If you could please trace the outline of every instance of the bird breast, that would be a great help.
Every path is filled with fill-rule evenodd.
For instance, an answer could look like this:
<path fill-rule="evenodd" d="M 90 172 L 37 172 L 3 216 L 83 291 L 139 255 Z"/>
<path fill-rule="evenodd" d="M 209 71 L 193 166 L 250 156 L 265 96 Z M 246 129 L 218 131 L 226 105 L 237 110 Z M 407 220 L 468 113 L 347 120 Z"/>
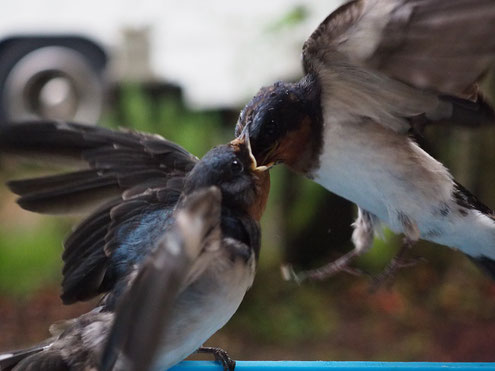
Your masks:
<path fill-rule="evenodd" d="M 216 257 L 207 269 L 180 293 L 172 313 L 171 326 L 167 330 L 162 342 L 160 353 L 162 355 L 155 366 L 157 370 L 167 369 L 196 351 L 204 342 L 227 323 L 239 306 L 246 292 L 252 284 L 254 278 L 255 262 L 254 252 L 247 262 L 241 257 L 233 260 L 227 248 L 223 245 L 216 253 Z"/>
<path fill-rule="evenodd" d="M 415 222 L 421 220 L 426 212 L 432 209 L 432 205 L 451 200 L 453 185 L 452 178 L 445 167 L 426 153 L 407 137 L 370 121 L 348 120 L 344 122 L 330 113 L 325 116 L 323 149 L 320 158 L 320 168 L 312 175 L 316 181 L 331 191 L 355 203 L 363 209 L 375 215 L 397 233 L 404 232 L 400 215 L 406 215 Z"/>

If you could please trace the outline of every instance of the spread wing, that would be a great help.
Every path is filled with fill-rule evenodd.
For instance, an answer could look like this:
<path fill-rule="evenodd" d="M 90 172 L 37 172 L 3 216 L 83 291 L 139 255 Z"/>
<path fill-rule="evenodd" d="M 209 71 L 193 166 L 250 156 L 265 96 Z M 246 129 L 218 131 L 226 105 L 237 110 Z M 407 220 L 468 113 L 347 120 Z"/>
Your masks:
<path fill-rule="evenodd" d="M 0 151 L 20 155 L 33 160 L 41 159 L 58 162 L 62 161 L 80 167 L 78 171 L 57 175 L 12 181 L 8 184 L 11 190 L 20 196 L 18 203 L 25 209 L 42 213 L 59 214 L 88 211 L 110 199 L 139 193 L 147 189 L 162 186 L 172 177 L 184 176 L 194 166 L 198 159 L 178 145 L 159 136 L 131 131 L 117 131 L 72 123 L 54 122 L 29 122 L 2 126 L 0 130 Z"/>
<path fill-rule="evenodd" d="M 31 122 L 4 126 L 0 130 L 0 151 L 27 156 L 32 159 L 45 158 L 67 161 L 85 168 L 65 174 L 13 181 L 9 183 L 10 188 L 20 196 L 18 203 L 25 209 L 44 213 L 61 214 L 73 212 L 92 211 L 64 242 L 62 300 L 66 304 L 89 299 L 99 294 L 114 290 L 117 282 L 129 272 L 130 267 L 141 262 L 171 221 L 174 208 L 182 191 L 184 178 L 198 159 L 176 144 L 158 136 L 130 131 L 114 131 L 102 128 L 69 123 L 47 122 Z"/>
<path fill-rule="evenodd" d="M 346 107 L 351 104 L 368 105 L 382 103 L 382 109 L 392 116 L 407 117 L 423 114 L 430 119 L 456 119 L 454 110 L 460 111 L 465 122 L 468 114 L 474 115 L 471 121 L 493 120 L 493 113 L 488 105 L 477 97 L 475 85 L 494 64 L 495 54 L 495 3 L 491 0 L 353 0 L 338 9 L 327 17 L 307 40 L 303 48 L 303 64 L 307 73 L 314 73 L 327 85 L 333 84 L 339 93 L 350 97 L 343 97 Z M 370 117 L 395 130 L 405 130 L 404 123 L 377 112 L 372 113 Z M 463 98 L 469 98 L 477 103 L 436 96 L 426 91 L 431 91 Z"/>
<path fill-rule="evenodd" d="M 127 364 L 125 369 L 140 370 L 147 370 L 151 365 L 161 338 L 167 326 L 176 296 L 184 287 L 189 275 L 198 276 L 202 272 L 191 272 L 191 270 L 207 268 L 208 264 L 214 264 L 214 260 L 208 257 L 208 250 L 214 250 L 219 247 L 221 237 L 220 226 L 221 204 L 221 193 L 217 187 L 195 192 L 185 198 L 176 212 L 175 221 L 169 230 L 161 237 L 156 246 L 139 268 L 135 277 L 130 281 L 130 287 L 119 302 L 115 320 L 102 357 L 102 370 L 112 370 L 119 354 L 122 353 Z M 200 255 L 206 256 L 207 263 L 195 264 Z"/>
<path fill-rule="evenodd" d="M 78 225 L 64 243 L 64 251 L 62 257 L 64 262 L 61 299 L 67 304 L 90 299 L 98 295 L 112 291 L 112 300 L 118 298 L 124 288 L 118 285 L 127 274 L 144 259 L 173 220 L 174 209 L 181 195 L 183 178 L 173 178 L 165 185 L 161 187 L 150 189 L 142 193 L 123 200 L 119 198 L 112 200 L 90 215 Z M 112 307 L 114 303 L 106 299 L 106 305 Z"/>

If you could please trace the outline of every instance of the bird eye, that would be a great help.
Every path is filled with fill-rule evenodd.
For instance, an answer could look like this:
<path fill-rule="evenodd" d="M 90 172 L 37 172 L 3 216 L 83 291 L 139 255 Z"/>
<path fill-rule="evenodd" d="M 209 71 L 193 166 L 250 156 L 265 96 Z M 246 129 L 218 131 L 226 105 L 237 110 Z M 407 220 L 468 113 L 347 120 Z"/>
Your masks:
<path fill-rule="evenodd" d="M 233 174 L 236 175 L 240 174 L 243 170 L 243 165 L 237 160 L 233 160 L 231 164 L 231 169 Z"/>
<path fill-rule="evenodd" d="M 269 125 L 268 125 L 266 129 L 267 135 L 267 136 L 271 138 L 275 136 L 276 132 L 275 122 L 272 120 Z"/>

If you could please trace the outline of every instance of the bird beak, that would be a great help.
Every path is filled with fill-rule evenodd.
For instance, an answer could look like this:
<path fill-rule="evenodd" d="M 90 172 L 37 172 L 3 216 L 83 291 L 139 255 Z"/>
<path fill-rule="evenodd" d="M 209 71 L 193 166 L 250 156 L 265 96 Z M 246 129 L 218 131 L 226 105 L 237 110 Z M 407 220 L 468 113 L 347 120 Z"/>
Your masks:
<path fill-rule="evenodd" d="M 246 125 L 242 131 L 238 138 L 235 139 L 230 143 L 235 144 L 244 144 L 248 151 L 249 156 L 251 160 L 251 170 L 259 172 L 263 172 L 269 170 L 275 163 L 270 163 L 267 165 L 258 166 L 256 159 L 252 152 L 249 135 L 249 125 Z"/>

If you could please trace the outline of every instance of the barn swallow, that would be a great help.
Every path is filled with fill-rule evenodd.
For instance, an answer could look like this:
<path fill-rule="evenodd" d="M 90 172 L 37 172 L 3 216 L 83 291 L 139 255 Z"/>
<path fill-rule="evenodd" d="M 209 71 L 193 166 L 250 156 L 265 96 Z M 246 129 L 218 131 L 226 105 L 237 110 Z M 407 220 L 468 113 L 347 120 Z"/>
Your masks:
<path fill-rule="evenodd" d="M 201 348 L 202 344 L 228 321 L 237 309 L 246 291 L 252 284 L 260 246 L 260 232 L 259 221 L 265 207 L 269 189 L 269 175 L 264 166 L 258 166 L 250 151 L 248 138 L 244 136 L 210 151 L 200 161 L 181 147 L 156 135 L 127 131 L 114 131 L 102 128 L 66 123 L 45 122 L 18 124 L 4 127 L 0 133 L 2 151 L 34 156 L 54 156 L 85 161 L 90 168 L 66 174 L 9 182 L 10 188 L 21 196 L 17 202 L 28 210 L 51 213 L 64 213 L 87 209 L 88 203 L 100 204 L 72 233 L 65 242 L 62 299 L 66 304 L 89 299 L 103 293 L 98 309 L 83 316 L 59 336 L 57 361 L 76 371 L 79 366 L 65 357 L 66 338 L 86 339 L 86 332 L 96 329 L 95 335 L 87 335 L 93 348 L 81 362 L 95 362 L 102 351 L 101 343 L 108 333 L 116 309 L 118 314 L 112 333 L 129 335 L 122 344 L 122 336 L 109 336 L 119 341 L 109 341 L 103 363 L 104 369 L 112 369 L 113 365 L 127 369 L 135 360 L 151 362 L 152 369 L 167 369 L 195 351 L 210 352 L 228 368 L 233 369 L 234 364 L 222 350 L 215 348 Z M 188 206 L 187 200 L 196 193 L 213 186 L 219 188 L 220 208 L 219 226 L 208 228 L 208 238 L 204 237 L 201 251 L 183 282 L 165 320 L 159 319 L 159 295 L 163 282 L 160 269 L 152 265 L 161 260 L 155 247 L 162 241 L 163 233 L 177 224 L 176 214 Z M 159 342 L 144 347 L 143 330 L 165 327 L 167 331 L 159 331 L 152 337 Z M 34 359 L 44 362 L 44 355 L 52 356 L 54 348 L 43 343 Z M 13 356 L 18 363 L 22 358 L 22 351 L 0 361 L 7 364 Z M 69 350 L 82 348 L 69 342 Z M 134 314 L 140 317 L 130 323 Z M 121 301 L 129 304 L 118 306 Z"/>
<path fill-rule="evenodd" d="M 109 356 L 105 353 L 106 349 L 113 350 L 117 341 L 130 347 L 126 347 L 126 353 L 117 369 L 130 369 L 136 365 L 140 365 L 141 369 L 149 369 L 149 354 L 153 355 L 159 342 L 156 336 L 169 326 L 177 294 L 186 281 L 187 274 L 200 275 L 211 262 L 192 268 L 200 253 L 205 255 L 201 258 L 211 260 L 211 255 L 217 255 L 221 238 L 220 223 L 221 195 L 218 188 L 213 187 L 195 192 L 185 198 L 182 204 L 174 211 L 175 219 L 157 243 L 144 262 L 128 276 L 129 289 L 122 295 L 116 313 L 105 311 L 100 307 L 75 319 L 58 323 L 50 328 L 53 337 L 31 348 L 0 355 L 0 370 L 10 370 L 13 366 L 17 370 L 35 369 L 39 370 L 54 369 L 107 369 Z M 105 362 L 99 363 L 103 349 Z"/>
<path fill-rule="evenodd" d="M 495 278 L 495 213 L 454 180 L 447 169 L 418 146 L 407 134 L 411 129 L 437 123 L 444 123 L 474 126 L 494 123 L 495 117 L 493 109 L 478 93 L 476 84 L 492 65 L 495 58 L 495 39 L 493 35 L 495 20 L 495 3 L 490 0 L 456 0 L 445 2 L 434 0 L 352 0 L 332 13 L 322 22 L 305 43 L 302 50 L 304 77 L 296 83 L 279 82 L 261 89 L 242 111 L 236 126 L 236 135 L 248 126 L 253 153 L 260 164 L 268 166 L 281 163 L 313 180 L 332 192 L 357 204 L 358 214 L 352 237 L 354 250 L 322 268 L 304 272 L 299 278 L 323 279 L 346 268 L 352 260 L 372 247 L 375 232 L 382 223 L 396 233 L 404 233 L 408 245 L 420 238 L 461 250 Z"/>

